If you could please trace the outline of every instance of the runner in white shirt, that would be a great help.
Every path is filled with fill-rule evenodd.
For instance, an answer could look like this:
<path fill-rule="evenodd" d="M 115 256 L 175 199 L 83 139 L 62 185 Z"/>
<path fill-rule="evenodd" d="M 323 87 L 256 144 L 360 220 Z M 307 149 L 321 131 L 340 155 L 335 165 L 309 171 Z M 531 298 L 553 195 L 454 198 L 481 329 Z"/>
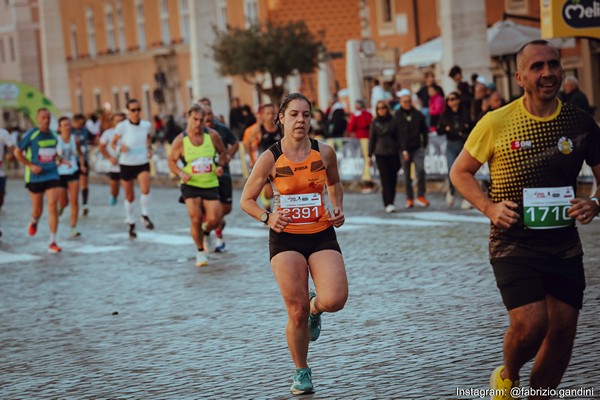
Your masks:
<path fill-rule="evenodd" d="M 84 157 L 78 137 L 72 133 L 71 121 L 69 117 L 64 116 L 59 118 L 58 123 L 58 129 L 59 133 L 57 147 L 57 154 L 61 160 L 58 169 L 61 183 L 58 198 L 58 204 L 59 216 L 61 216 L 64 209 L 70 204 L 71 207 L 70 218 L 71 237 L 78 237 L 82 235 L 77 228 L 79 205 L 78 199 L 80 186 L 79 185 L 80 172 L 86 172 L 86 167 Z"/>
<path fill-rule="evenodd" d="M 109 161 L 111 165 L 107 174 L 110 181 L 109 185 L 110 189 L 110 198 L 109 202 L 112 206 L 116 205 L 119 192 L 120 171 L 119 160 L 119 144 L 117 144 L 116 149 L 113 149 L 111 145 L 115 132 L 115 127 L 126 118 L 124 113 L 114 113 L 112 117 L 112 127 L 103 132 L 99 140 L 99 150 L 105 159 Z"/>
<path fill-rule="evenodd" d="M 7 154 L 12 154 L 16 142 L 14 142 L 12 137 L 9 132 L 4 129 L 0 128 L 0 209 L 2 208 L 4 201 L 6 183 L 6 179 L 5 172 L 6 167 L 4 164 L 4 155 L 5 147 L 8 147 L 9 153 Z M 0 230 L 0 236 L 3 234 Z"/>
<path fill-rule="evenodd" d="M 148 215 L 148 211 L 150 188 L 150 171 L 149 160 L 152 155 L 151 140 L 151 123 L 140 118 L 141 107 L 139 101 L 131 98 L 127 103 L 128 114 L 126 119 L 117 125 L 111 144 L 113 150 L 117 150 L 117 145 L 120 141 L 119 161 L 121 182 L 125 193 L 125 202 L 126 222 L 129 226 L 129 238 L 137 237 L 135 230 L 135 221 L 133 216 L 134 206 L 134 180 L 137 179 L 140 187 L 141 195 L 140 203 L 141 207 L 141 219 L 147 229 L 153 230 L 154 226 Z"/>

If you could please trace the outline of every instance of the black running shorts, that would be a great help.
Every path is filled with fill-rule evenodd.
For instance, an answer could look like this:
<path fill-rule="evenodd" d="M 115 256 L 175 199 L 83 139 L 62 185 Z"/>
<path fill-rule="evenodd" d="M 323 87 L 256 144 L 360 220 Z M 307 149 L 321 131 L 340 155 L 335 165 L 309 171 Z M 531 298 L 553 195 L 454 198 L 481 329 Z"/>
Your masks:
<path fill-rule="evenodd" d="M 185 184 L 181 184 L 180 187 L 183 199 L 198 198 L 205 200 L 219 200 L 219 187 L 209 188 L 201 188 Z"/>
<path fill-rule="evenodd" d="M 68 189 L 68 183 L 72 181 L 76 181 L 79 180 L 79 175 L 80 177 L 79 171 L 75 172 L 76 173 L 65 175 L 60 175 L 60 179 L 61 187 L 66 189 L 67 187 Z"/>
<path fill-rule="evenodd" d="M 303 255 L 307 261 L 310 255 L 319 251 L 326 250 L 333 250 L 342 253 L 338 243 L 334 227 L 330 227 L 318 233 L 304 234 L 293 234 L 285 232 L 278 233 L 271 229 L 269 235 L 269 245 L 270 259 L 280 253 L 287 251 L 294 251 Z"/>
<path fill-rule="evenodd" d="M 218 178 L 219 184 L 219 198 L 221 203 L 228 204 L 232 204 L 232 198 L 233 192 L 232 183 L 232 179 L 230 175 L 224 175 Z"/>
<path fill-rule="evenodd" d="M 121 180 L 127 181 L 136 179 L 140 173 L 145 172 L 150 172 L 150 167 L 148 163 L 140 165 L 120 165 L 120 174 Z"/>
<path fill-rule="evenodd" d="M 56 187 L 60 187 L 62 182 L 58 179 L 54 179 L 56 180 L 52 180 L 40 182 L 32 182 L 26 183 L 25 187 L 32 193 L 43 193 L 47 190 Z"/>
<path fill-rule="evenodd" d="M 120 179 L 120 172 L 108 172 L 107 175 L 108 176 L 110 180 L 114 180 L 119 181 Z"/>
<path fill-rule="evenodd" d="M 547 294 L 551 295 L 561 301 L 577 309 L 581 309 L 582 305 L 584 290 L 586 286 L 582 255 L 564 259 L 544 258 L 530 258 L 508 257 L 491 260 L 498 287 L 505 305 L 508 310 L 545 299 Z"/>

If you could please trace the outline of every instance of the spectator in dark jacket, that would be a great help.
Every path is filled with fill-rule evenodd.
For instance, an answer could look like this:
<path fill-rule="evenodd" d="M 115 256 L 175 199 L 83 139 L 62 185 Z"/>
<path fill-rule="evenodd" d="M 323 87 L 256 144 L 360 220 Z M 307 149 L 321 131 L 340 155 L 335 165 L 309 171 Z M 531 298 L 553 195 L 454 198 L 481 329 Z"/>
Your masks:
<path fill-rule="evenodd" d="M 438 135 L 446 135 L 446 152 L 448 171 L 450 171 L 451 167 L 461 151 L 468 136 L 472 128 L 472 124 L 469 110 L 465 108 L 461 103 L 460 94 L 457 92 L 452 92 L 447 96 L 446 103 L 446 109 L 440 116 L 437 131 Z M 449 184 L 449 190 L 446 196 L 447 204 L 450 206 L 454 204 L 454 198 L 455 190 L 450 180 L 448 180 Z M 468 203 L 463 203 L 462 208 L 469 208 Z"/>
<path fill-rule="evenodd" d="M 244 130 L 246 126 L 244 115 L 241 103 L 239 97 L 234 97 L 232 101 L 229 117 L 229 121 L 231 132 L 235 135 L 238 140 L 241 140 Z"/>
<path fill-rule="evenodd" d="M 384 101 L 378 101 L 376 104 L 376 117 L 371 123 L 368 147 L 368 157 L 370 161 L 374 154 L 377 167 L 379 171 L 382 190 L 383 201 L 386 213 L 390 213 L 396 210 L 394 203 L 396 191 L 397 177 L 400 167 L 400 139 L 397 124 L 395 119 L 392 115 L 388 104 Z"/>
<path fill-rule="evenodd" d="M 473 94 L 470 86 L 467 82 L 463 81 L 462 70 L 459 66 L 455 65 L 450 70 L 448 75 L 456 84 L 457 91 L 459 94 L 460 100 L 462 107 L 470 112 L 471 108 L 471 104 L 473 99 Z"/>
<path fill-rule="evenodd" d="M 411 209 L 414 205 L 414 193 L 411 174 L 411 165 L 414 163 L 417 180 L 417 204 L 424 207 L 429 206 L 429 202 L 425 196 L 426 187 L 424 162 L 425 154 L 425 150 L 428 144 L 428 128 L 425 117 L 421 112 L 414 108 L 412 103 L 411 94 L 407 89 L 400 92 L 400 109 L 396 112 L 395 117 L 399 128 L 400 144 L 402 156 L 402 167 L 404 171 L 406 199 L 406 207 Z"/>
<path fill-rule="evenodd" d="M 177 135 L 182 132 L 182 128 L 176 124 L 175 120 L 173 116 L 174 115 L 169 115 L 166 123 L 164 137 L 164 141 L 169 142 L 167 143 L 172 144 L 173 141 Z"/>
<path fill-rule="evenodd" d="M 563 86 L 563 90 L 560 94 L 559 97 L 562 101 L 571 103 L 573 105 L 579 108 L 585 112 L 591 115 L 593 114 L 592 110 L 589 105 L 589 102 L 586 95 L 579 89 L 578 85 L 578 81 L 576 77 L 572 76 L 568 76 L 564 79 Z"/>

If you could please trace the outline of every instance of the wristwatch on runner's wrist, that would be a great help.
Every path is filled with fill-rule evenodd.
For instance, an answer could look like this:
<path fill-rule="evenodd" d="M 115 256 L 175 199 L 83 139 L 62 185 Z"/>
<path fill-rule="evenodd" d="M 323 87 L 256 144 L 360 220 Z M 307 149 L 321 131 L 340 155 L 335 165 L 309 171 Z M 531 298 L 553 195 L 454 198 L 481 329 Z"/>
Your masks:
<path fill-rule="evenodd" d="M 590 200 L 591 200 L 595 203 L 597 208 L 597 212 L 596 214 L 600 213 L 600 199 L 596 197 L 591 197 Z"/>
<path fill-rule="evenodd" d="M 268 220 L 270 212 L 269 211 L 265 211 L 260 217 L 260 221 L 264 223 L 266 225 L 268 225 Z"/>

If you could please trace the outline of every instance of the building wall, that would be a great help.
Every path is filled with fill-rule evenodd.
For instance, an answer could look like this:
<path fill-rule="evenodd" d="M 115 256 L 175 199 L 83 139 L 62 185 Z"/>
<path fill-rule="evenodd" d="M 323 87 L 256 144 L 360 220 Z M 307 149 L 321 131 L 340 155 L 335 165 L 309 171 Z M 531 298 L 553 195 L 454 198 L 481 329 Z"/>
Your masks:
<path fill-rule="evenodd" d="M 178 1 L 167 1 L 169 20 L 169 43 L 162 43 L 160 8 L 160 0 L 143 0 L 145 24 L 145 50 L 138 37 L 136 21 L 136 0 L 122 0 L 125 52 L 119 48 L 119 29 L 117 17 L 117 0 L 96 1 L 92 0 L 61 0 L 61 13 L 63 21 L 63 35 L 69 70 L 69 79 L 72 86 L 72 102 L 75 112 L 89 113 L 98 109 L 98 95 L 101 107 L 107 101 L 112 108 L 124 109 L 127 96 L 141 101 L 145 119 L 150 119 L 153 115 L 146 115 L 148 111 L 152 114 L 172 112 L 154 101 L 153 93 L 157 86 L 155 75 L 159 70 L 159 57 L 172 57 L 176 66 L 176 76 L 170 76 L 169 83 L 177 81 L 177 86 L 169 89 L 173 91 L 172 101 L 178 114 L 187 106 L 186 79 L 189 75 L 189 51 L 183 41 L 182 34 L 180 30 Z M 96 55 L 91 54 L 89 42 L 86 15 L 87 10 L 92 10 L 95 39 Z M 107 5 L 112 7 L 115 49 L 109 49 L 106 15 Z M 73 55 L 73 26 L 76 31 L 75 39 L 77 52 Z"/>
<path fill-rule="evenodd" d="M 113 90 L 119 89 L 121 108 L 124 103 L 123 87 L 129 87 L 129 95 L 140 99 L 145 108 L 149 107 L 154 115 L 162 110 L 152 99 L 148 105 L 142 87 L 153 89 L 157 86 L 153 75 L 157 72 L 157 58 L 170 52 L 176 63 L 176 92 L 178 112 L 183 111 L 189 104 L 190 61 L 189 46 L 184 42 L 179 7 L 180 1 L 168 0 L 170 43 L 162 43 L 160 9 L 163 0 L 143 0 L 146 24 L 146 50 L 140 50 L 136 29 L 135 0 L 122 0 L 126 52 L 118 51 L 119 35 L 116 17 L 118 0 L 60 0 L 63 23 L 62 27 L 72 89 L 72 103 L 78 112 L 78 91 L 80 91 L 85 113 L 91 111 L 96 107 L 95 92 L 99 90 L 102 101 L 114 102 Z M 258 7 L 258 18 L 262 22 L 284 23 L 303 19 L 309 28 L 324 44 L 328 52 L 342 56 L 329 61 L 331 93 L 346 86 L 346 42 L 351 39 L 372 38 L 376 46 L 376 55 L 391 62 L 391 66 L 397 69 L 395 79 L 404 72 L 397 67 L 397 55 L 440 35 L 438 0 L 389 0 L 391 8 L 391 22 L 383 22 L 385 0 L 306 0 L 299 2 L 280 0 L 256 0 Z M 539 22 L 531 19 L 539 18 L 539 0 L 520 1 L 516 0 L 486 0 L 487 26 L 501 20 L 505 12 L 520 14 L 525 18 L 514 18 L 518 23 L 539 26 Z M 266 99 L 258 99 L 256 89 L 238 77 L 229 77 L 230 91 L 222 95 L 240 97 L 242 102 L 255 108 Z M 590 69 L 580 62 L 582 49 L 579 45 L 574 49 L 563 50 L 563 54 L 571 71 L 577 74 L 584 83 L 591 86 Z M 249 0 L 227 0 L 227 21 L 230 26 L 246 27 L 245 6 Z M 105 14 L 106 5 L 112 5 L 117 52 L 112 53 L 108 50 Z M 85 9 L 93 10 L 97 55 L 91 58 L 86 31 Z M 318 98 L 316 72 L 302 77 L 300 90 L 312 98 Z M 78 54 L 71 54 L 71 26 L 76 28 Z M 408 78 L 414 82 L 420 81 L 421 73 L 417 71 Z M 16 71 L 17 67 L 0 68 L 0 77 L 8 71 Z M 214 110 L 227 116 L 228 110 Z M 0 22 L 6 16 L 0 11 Z M 368 96 L 368 84 L 363 89 Z M 519 10 L 514 4 L 526 7 Z M 363 12 L 365 8 L 369 11 L 365 16 Z"/>
<path fill-rule="evenodd" d="M 38 89 L 43 90 L 43 86 L 40 61 L 39 36 L 39 22 L 36 3 L 31 0 L 16 0 L 12 3 L 0 2 L 0 80 L 12 80 L 26 83 Z"/>
<path fill-rule="evenodd" d="M 292 2 L 281 0 L 273 0 L 269 2 L 268 18 L 275 23 L 282 23 L 303 20 L 311 32 L 322 41 L 329 53 L 346 53 L 346 42 L 351 39 L 360 39 L 359 1 L 337 0 L 324 1 L 320 0 L 308 0 L 300 2 Z M 330 60 L 330 65 L 332 73 L 330 85 L 332 90 L 346 87 L 346 58 L 344 57 Z M 318 98 L 316 74 L 311 75 L 303 77 L 300 89 L 310 98 Z"/>

